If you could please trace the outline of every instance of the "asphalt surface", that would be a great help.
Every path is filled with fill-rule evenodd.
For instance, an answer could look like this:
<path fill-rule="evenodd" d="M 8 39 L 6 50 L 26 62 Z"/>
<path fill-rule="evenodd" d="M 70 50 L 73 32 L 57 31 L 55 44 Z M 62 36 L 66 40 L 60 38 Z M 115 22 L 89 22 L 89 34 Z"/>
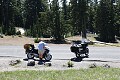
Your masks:
<path fill-rule="evenodd" d="M 97 58 L 100 59 L 109 59 L 113 60 L 115 59 L 120 60 L 120 47 L 92 47 L 90 46 L 88 47 L 90 52 L 89 53 L 90 57 L 89 55 L 89 59 Z M 48 44 L 48 45 L 50 48 L 50 53 L 51 53 L 53 57 L 53 61 L 55 59 L 70 59 L 75 57 L 75 54 L 70 51 L 70 46 L 72 45 L 60 44 Z M 25 51 L 23 47 L 24 46 L 0 46 L 0 57 L 16 57 L 25 58 L 26 56 Z"/>

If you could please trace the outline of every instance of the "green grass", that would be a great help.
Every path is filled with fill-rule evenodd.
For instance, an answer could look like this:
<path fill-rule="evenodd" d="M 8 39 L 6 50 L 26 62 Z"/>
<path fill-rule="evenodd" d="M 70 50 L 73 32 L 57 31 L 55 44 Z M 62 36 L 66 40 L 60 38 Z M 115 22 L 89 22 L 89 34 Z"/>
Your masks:
<path fill-rule="evenodd" d="M 0 80 L 120 80 L 120 69 L 118 68 L 104 68 L 99 67 L 95 68 L 84 69 L 76 70 L 69 70 L 53 71 L 35 71 L 31 70 L 27 71 L 28 70 L 24 71 L 18 71 L 4 72 L 0 72 Z"/>

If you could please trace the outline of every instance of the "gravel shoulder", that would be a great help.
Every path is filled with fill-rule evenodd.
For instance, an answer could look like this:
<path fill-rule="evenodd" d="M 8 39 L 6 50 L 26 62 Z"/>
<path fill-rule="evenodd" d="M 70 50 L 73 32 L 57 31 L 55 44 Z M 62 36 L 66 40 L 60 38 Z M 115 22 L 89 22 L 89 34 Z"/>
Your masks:
<path fill-rule="evenodd" d="M 73 67 L 68 67 L 68 64 L 67 64 L 69 60 L 60 60 L 62 61 L 58 60 L 53 60 L 50 62 L 45 62 L 44 64 L 40 65 L 39 66 L 37 59 L 35 62 L 35 66 L 27 66 L 28 61 L 26 59 L 26 61 L 21 58 L 11 58 L 5 57 L 7 58 L 0 58 L 0 72 L 6 71 L 10 71 L 23 70 L 61 70 L 76 69 L 82 69 L 80 68 L 85 69 L 87 69 L 91 67 L 92 65 L 104 67 L 106 65 L 107 65 L 114 68 L 120 68 L 120 61 L 117 61 L 117 60 L 113 62 L 114 61 L 107 60 L 107 62 L 103 61 L 94 61 L 95 59 L 93 61 L 89 59 L 86 59 L 80 62 L 78 62 L 72 61 L 73 65 Z M 12 61 L 16 61 L 14 60 L 18 60 L 22 61 L 20 63 L 13 66 L 10 65 L 11 60 Z M 46 65 L 49 63 L 51 63 L 51 66 Z M 107 66 L 106 68 L 108 68 Z"/>

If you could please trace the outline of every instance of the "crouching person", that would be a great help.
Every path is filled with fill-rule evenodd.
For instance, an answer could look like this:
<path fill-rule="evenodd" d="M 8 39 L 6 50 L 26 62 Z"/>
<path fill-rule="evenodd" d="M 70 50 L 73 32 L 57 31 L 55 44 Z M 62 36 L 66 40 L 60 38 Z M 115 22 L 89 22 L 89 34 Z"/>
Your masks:
<path fill-rule="evenodd" d="M 40 39 L 40 41 L 38 45 L 38 48 L 39 58 L 41 62 L 43 58 L 43 55 L 45 51 L 47 44 Z"/>

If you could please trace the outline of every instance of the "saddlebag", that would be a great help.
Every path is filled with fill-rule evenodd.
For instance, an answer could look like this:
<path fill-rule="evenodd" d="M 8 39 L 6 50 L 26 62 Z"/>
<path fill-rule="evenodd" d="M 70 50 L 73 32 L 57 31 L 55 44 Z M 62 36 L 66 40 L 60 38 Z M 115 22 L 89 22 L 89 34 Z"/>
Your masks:
<path fill-rule="evenodd" d="M 70 47 L 71 51 L 72 52 L 78 52 L 79 48 L 80 47 L 72 46 Z"/>

